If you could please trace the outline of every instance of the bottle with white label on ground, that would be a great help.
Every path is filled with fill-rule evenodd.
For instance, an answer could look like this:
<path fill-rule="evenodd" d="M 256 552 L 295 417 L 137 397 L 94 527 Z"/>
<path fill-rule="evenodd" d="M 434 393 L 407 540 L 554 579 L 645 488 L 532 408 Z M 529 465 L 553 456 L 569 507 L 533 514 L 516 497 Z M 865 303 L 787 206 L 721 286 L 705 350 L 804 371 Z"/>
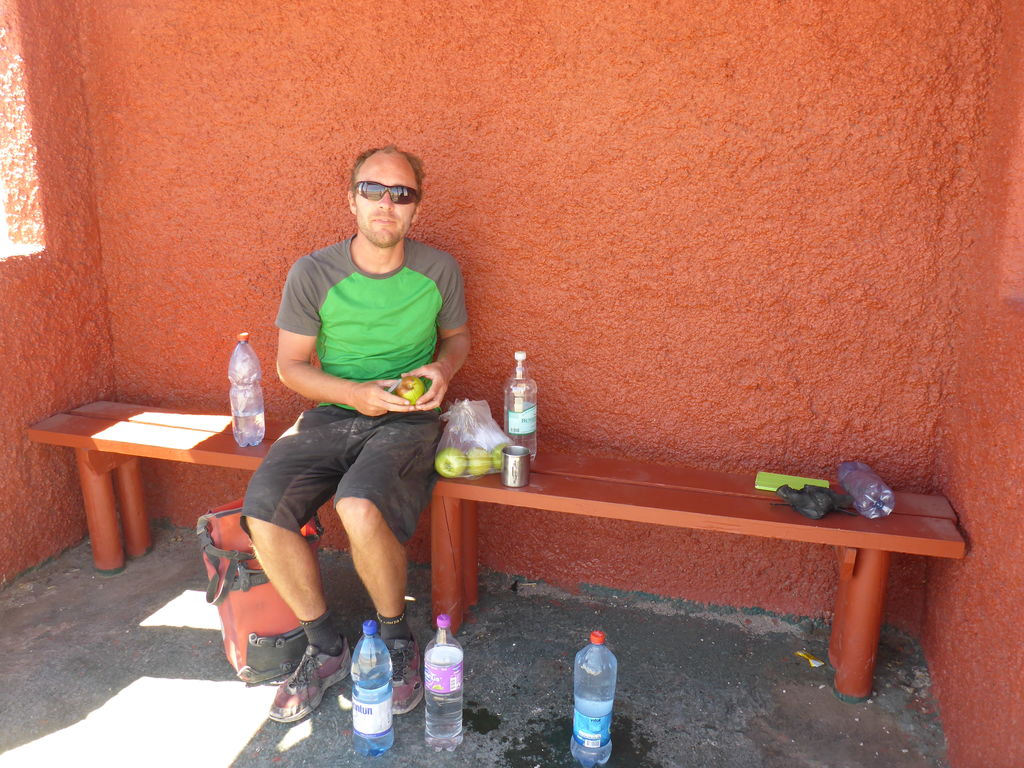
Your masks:
<path fill-rule="evenodd" d="M 238 333 L 238 341 L 229 361 L 228 376 L 231 383 L 230 390 L 230 400 L 233 421 L 232 425 L 234 437 L 239 446 L 255 446 L 261 443 L 265 435 L 265 425 L 264 404 L 261 383 L 261 369 L 258 357 L 249 343 L 249 333 Z"/>
<path fill-rule="evenodd" d="M 354 749 L 362 755 L 371 756 L 382 754 L 394 745 L 392 718 L 393 690 L 391 681 L 392 675 L 392 664 L 389 651 L 378 633 L 377 621 L 368 620 L 363 623 L 363 635 L 354 649 L 351 668 L 352 684 L 353 741 Z"/>
<path fill-rule="evenodd" d="M 526 351 L 515 351 L 516 368 L 513 376 L 506 381 L 504 392 L 504 430 L 513 443 L 527 448 L 530 452 L 531 458 L 535 459 L 537 451 L 537 384 L 529 375 L 526 363 Z"/>
<path fill-rule="evenodd" d="M 427 646 L 424 655 L 424 682 L 426 710 L 425 743 L 437 751 L 444 749 L 452 752 L 463 740 L 463 727 L 462 723 L 464 658 L 462 649 L 451 630 L 451 620 L 447 614 L 440 614 L 437 618 L 437 633 Z"/>
<path fill-rule="evenodd" d="M 614 655 L 605 645 L 605 633 L 595 630 L 590 634 L 590 643 L 576 654 L 574 666 L 574 708 L 573 731 L 570 743 L 572 756 L 585 768 L 604 764 L 609 760 L 612 748 L 610 730 L 617 673 L 617 661 Z"/>

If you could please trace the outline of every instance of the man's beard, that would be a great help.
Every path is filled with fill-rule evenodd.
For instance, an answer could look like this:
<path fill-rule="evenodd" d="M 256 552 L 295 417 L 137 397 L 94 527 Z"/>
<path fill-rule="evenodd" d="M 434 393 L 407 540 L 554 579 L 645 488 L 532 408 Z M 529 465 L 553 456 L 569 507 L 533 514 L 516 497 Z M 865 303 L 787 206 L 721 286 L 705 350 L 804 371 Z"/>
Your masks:
<path fill-rule="evenodd" d="M 404 237 L 404 233 L 396 232 L 382 233 L 378 233 L 371 231 L 363 231 L 362 234 L 370 243 L 379 248 L 384 249 L 390 248 L 401 242 Z"/>

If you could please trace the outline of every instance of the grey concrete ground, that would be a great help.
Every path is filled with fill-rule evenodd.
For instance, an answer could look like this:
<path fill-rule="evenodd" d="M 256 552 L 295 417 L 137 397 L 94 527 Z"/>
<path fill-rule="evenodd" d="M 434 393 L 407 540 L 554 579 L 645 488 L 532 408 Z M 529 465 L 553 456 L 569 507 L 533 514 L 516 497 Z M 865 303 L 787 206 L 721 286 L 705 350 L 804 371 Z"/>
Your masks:
<path fill-rule="evenodd" d="M 82 544 L 0 589 L 0 635 L 4 683 L 0 691 L 0 766 L 291 766 L 490 766 L 528 768 L 570 765 L 571 659 L 593 627 L 603 629 L 620 663 L 610 766 L 792 767 L 798 766 L 918 768 L 944 766 L 944 741 L 919 648 L 909 639 L 888 631 L 883 638 L 874 698 L 860 705 L 843 704 L 831 694 L 829 667 L 812 668 L 796 651 L 826 658 L 827 628 L 815 622 L 790 622 L 776 617 L 597 589 L 571 594 L 504 574 L 484 573 L 479 607 L 458 634 L 466 650 L 465 742 L 455 753 L 433 753 L 423 746 L 423 708 L 396 719 L 396 746 L 380 758 L 361 758 L 351 749 L 350 681 L 332 687 L 317 713 L 300 724 L 282 725 L 264 719 L 273 691 L 267 686 L 249 688 L 235 679 L 223 653 L 215 610 L 204 603 L 205 577 L 192 531 L 158 528 L 154 553 L 130 562 L 124 574 L 106 579 L 93 573 L 88 545 Z M 332 603 L 350 634 L 372 613 L 345 553 L 321 554 Z M 429 639 L 429 568 L 412 568 L 410 615 L 422 645 Z"/>

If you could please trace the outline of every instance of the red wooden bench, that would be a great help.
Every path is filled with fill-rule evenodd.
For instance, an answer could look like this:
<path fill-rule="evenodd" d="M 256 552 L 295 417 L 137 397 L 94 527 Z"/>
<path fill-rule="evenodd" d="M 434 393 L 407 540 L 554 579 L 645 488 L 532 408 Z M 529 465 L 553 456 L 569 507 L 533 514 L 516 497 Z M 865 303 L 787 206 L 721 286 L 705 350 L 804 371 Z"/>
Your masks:
<path fill-rule="evenodd" d="M 731 474 L 607 459 L 541 454 L 532 470 L 530 485 L 517 489 L 505 488 L 495 474 L 475 480 L 440 479 L 432 501 L 431 533 L 434 615 L 448 612 L 457 628 L 466 610 L 477 602 L 477 503 L 482 502 L 670 526 L 829 545 L 837 549 L 839 577 L 828 657 L 835 670 L 835 690 L 843 700 L 862 700 L 871 692 L 891 552 L 946 558 L 963 558 L 966 545 L 956 526 L 956 514 L 942 496 L 898 493 L 895 513 L 880 520 L 835 514 L 813 522 L 784 507 L 773 493 L 755 490 L 753 474 Z M 233 442 L 229 416 L 183 414 L 164 409 L 100 401 L 48 418 L 28 430 L 32 441 L 75 448 L 96 568 L 111 573 L 124 568 L 124 551 L 135 557 L 152 546 L 138 466 L 138 456 L 252 470 L 287 424 L 268 423 L 267 439 L 260 447 L 240 448 Z M 112 473 L 117 483 L 124 540 L 121 545 Z"/>

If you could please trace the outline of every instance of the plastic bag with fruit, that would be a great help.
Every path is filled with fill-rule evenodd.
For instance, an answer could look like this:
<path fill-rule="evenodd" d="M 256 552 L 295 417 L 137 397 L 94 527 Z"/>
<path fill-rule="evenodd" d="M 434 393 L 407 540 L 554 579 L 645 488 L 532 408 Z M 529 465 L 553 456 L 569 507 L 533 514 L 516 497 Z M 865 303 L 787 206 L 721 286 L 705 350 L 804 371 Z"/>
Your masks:
<path fill-rule="evenodd" d="M 444 477 L 478 477 L 492 473 L 500 472 L 502 448 L 511 442 L 493 419 L 487 402 L 459 399 L 440 417 L 446 423 L 435 457 L 435 470 Z"/>

